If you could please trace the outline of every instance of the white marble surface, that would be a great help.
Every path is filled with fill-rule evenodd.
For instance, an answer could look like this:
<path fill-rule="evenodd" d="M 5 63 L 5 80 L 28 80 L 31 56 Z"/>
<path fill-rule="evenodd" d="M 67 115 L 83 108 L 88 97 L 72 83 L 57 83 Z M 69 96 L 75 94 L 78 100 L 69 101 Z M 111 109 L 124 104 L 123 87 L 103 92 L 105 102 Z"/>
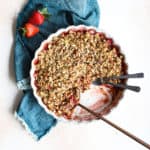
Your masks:
<path fill-rule="evenodd" d="M 127 150 L 125 149 L 144 150 L 145 148 L 114 129 L 108 125 L 101 121 L 94 122 L 89 124 L 73 125 L 63 123 L 59 123 L 54 129 L 39 142 L 34 141 L 28 134 L 18 121 L 14 120 L 13 112 L 16 105 L 19 101 L 21 94 L 16 87 L 13 66 L 13 30 L 15 23 L 15 17 L 25 2 L 27 0 L 6 0 L 0 3 L 0 50 L 1 54 L 0 63 L 0 150 L 31 150 L 35 149 L 38 150 L 42 149 L 47 150 L 51 149 L 52 150 L 89 150 L 93 149 L 96 150 L 103 149 L 108 150 L 117 149 Z M 149 93 L 150 71 L 149 67 L 150 63 L 150 0 L 128 0 L 124 1 L 116 0 L 100 0 L 101 16 L 100 28 L 101 28 L 110 33 L 121 47 L 126 56 L 126 59 L 129 65 L 129 71 L 130 73 L 143 71 L 145 74 L 145 78 L 141 80 L 130 80 L 129 83 L 132 84 L 140 85 L 143 90 L 139 93 L 134 93 L 126 90 L 124 97 L 119 104 L 107 117 L 108 118 L 146 141 L 150 143 L 150 95 Z"/>

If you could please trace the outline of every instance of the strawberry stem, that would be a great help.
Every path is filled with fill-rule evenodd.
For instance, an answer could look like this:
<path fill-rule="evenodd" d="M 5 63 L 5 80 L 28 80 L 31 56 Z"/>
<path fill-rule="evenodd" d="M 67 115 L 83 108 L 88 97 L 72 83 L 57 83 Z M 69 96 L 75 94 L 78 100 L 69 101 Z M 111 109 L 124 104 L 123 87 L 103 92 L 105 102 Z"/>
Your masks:
<path fill-rule="evenodd" d="M 25 28 L 21 28 L 22 32 L 22 35 L 25 36 L 27 31 Z"/>
<path fill-rule="evenodd" d="M 22 28 L 22 29 L 23 34 L 22 32 L 23 36 L 25 36 L 27 31 L 25 28 Z"/>
<path fill-rule="evenodd" d="M 48 18 L 52 15 L 49 13 L 47 8 L 43 8 L 40 10 L 38 10 L 40 14 L 41 14 L 46 18 Z"/>
<path fill-rule="evenodd" d="M 22 31 L 22 35 L 25 36 L 27 31 L 25 28 L 21 27 L 20 27 L 15 30 L 20 31 L 21 30 Z"/>

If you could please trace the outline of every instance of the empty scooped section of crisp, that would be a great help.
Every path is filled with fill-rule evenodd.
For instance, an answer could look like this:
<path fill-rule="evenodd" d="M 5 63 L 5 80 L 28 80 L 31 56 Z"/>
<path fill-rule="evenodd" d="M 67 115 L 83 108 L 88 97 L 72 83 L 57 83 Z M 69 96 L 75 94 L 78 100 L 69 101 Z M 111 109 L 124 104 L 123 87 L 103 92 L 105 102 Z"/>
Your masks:
<path fill-rule="evenodd" d="M 99 114 L 111 104 L 113 96 L 113 87 L 109 85 L 103 84 L 104 85 L 97 86 L 91 85 L 90 89 L 87 90 L 80 94 L 80 99 L 79 103 L 85 106 L 89 109 Z M 95 116 L 94 116 L 85 110 L 78 106 L 74 109 L 74 111 L 72 115 L 72 119 L 75 120 L 82 121 L 95 119 Z"/>

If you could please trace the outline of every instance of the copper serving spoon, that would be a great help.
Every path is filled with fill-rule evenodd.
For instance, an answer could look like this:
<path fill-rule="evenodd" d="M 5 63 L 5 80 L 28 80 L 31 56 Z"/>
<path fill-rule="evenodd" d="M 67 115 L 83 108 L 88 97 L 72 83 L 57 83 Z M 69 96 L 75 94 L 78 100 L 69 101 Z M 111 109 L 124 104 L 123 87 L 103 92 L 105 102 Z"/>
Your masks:
<path fill-rule="evenodd" d="M 100 115 L 89 109 L 83 105 L 81 104 L 77 104 L 77 106 L 78 106 L 90 113 L 98 119 L 100 119 L 114 128 L 118 130 L 127 136 L 134 140 L 138 143 L 149 149 L 150 149 L 150 144 L 147 143 L 141 139 L 134 135 L 122 128 L 112 122 Z"/>

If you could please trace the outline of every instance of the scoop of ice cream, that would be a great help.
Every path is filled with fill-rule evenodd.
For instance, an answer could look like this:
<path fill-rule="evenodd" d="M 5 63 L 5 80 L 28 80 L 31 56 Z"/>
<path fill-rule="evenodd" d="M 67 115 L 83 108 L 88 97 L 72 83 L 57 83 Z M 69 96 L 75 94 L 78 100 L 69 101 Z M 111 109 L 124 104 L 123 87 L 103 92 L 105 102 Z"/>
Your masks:
<path fill-rule="evenodd" d="M 91 85 L 89 89 L 80 94 L 80 104 L 84 105 L 85 106 L 93 111 L 97 113 L 100 113 L 107 107 L 111 104 L 113 95 L 113 90 L 112 86 L 105 84 L 99 86 L 93 85 Z M 78 106 L 74 109 L 74 111 L 72 115 L 73 120 L 80 120 L 78 121 L 86 120 L 90 120 L 96 118 L 91 114 L 89 113 L 85 110 Z"/>

